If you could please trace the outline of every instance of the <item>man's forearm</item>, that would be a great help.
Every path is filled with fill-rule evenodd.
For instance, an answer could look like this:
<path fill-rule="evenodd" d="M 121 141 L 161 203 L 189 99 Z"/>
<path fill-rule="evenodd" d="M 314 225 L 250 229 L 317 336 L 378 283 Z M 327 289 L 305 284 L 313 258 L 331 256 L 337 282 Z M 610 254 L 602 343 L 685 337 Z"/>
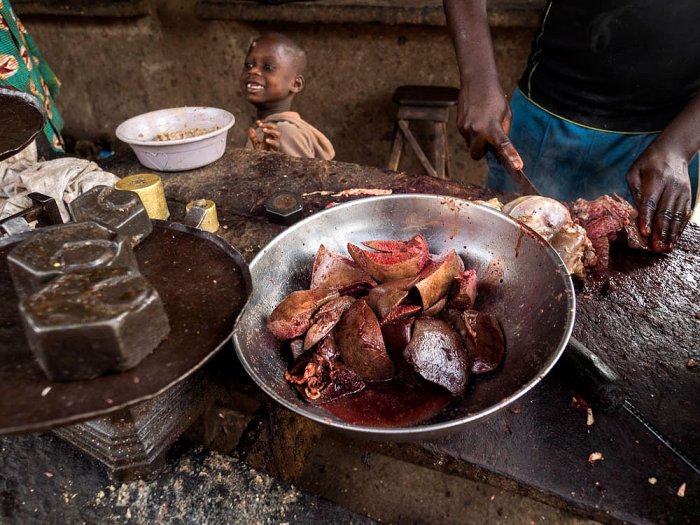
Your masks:
<path fill-rule="evenodd" d="M 491 81 L 497 81 L 498 78 L 486 10 L 486 0 L 443 0 L 444 7 L 449 31 L 452 38 L 457 58 L 462 86 L 467 86 L 476 79 Z"/>
<path fill-rule="evenodd" d="M 700 93 L 697 93 L 695 96 L 683 109 L 665 129 L 657 140 L 657 145 L 665 147 L 682 155 L 688 160 L 692 158 L 700 149 Z"/>

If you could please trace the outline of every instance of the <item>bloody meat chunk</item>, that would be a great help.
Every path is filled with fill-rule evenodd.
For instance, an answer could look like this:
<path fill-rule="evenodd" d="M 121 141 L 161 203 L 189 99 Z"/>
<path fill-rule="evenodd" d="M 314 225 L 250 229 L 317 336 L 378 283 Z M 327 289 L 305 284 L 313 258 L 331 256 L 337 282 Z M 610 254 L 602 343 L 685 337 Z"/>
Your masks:
<path fill-rule="evenodd" d="M 310 289 L 322 287 L 338 290 L 341 295 L 353 295 L 366 293 L 376 282 L 365 272 L 356 266 L 353 260 L 330 250 L 323 245 L 319 246 L 313 265 Z"/>
<path fill-rule="evenodd" d="M 292 292 L 275 308 L 268 318 L 267 327 L 277 339 L 282 340 L 291 339 L 303 335 L 313 323 L 312 317 L 321 306 L 339 296 L 338 292 L 324 287 L 320 287 L 312 290 L 303 290 Z"/>
<path fill-rule="evenodd" d="M 375 252 L 364 250 L 349 242 L 347 248 L 350 255 L 358 266 L 368 273 L 373 278 L 380 283 L 392 280 L 417 276 L 424 266 L 429 258 L 428 245 L 420 233 L 408 241 L 369 241 L 363 242 L 364 245 L 381 251 Z"/>
<path fill-rule="evenodd" d="M 304 342 L 303 338 L 299 337 L 300 338 L 294 338 L 289 341 L 289 347 L 291 354 L 292 358 L 294 361 L 302 355 L 304 351 Z"/>
<path fill-rule="evenodd" d="M 341 296 L 324 304 L 312 318 L 313 323 L 306 333 L 303 350 L 308 350 L 317 343 L 324 337 L 329 334 L 347 309 L 354 303 L 355 299 L 348 296 Z"/>
<path fill-rule="evenodd" d="M 313 349 L 302 354 L 285 374 L 285 379 L 294 384 L 301 395 L 314 404 L 323 404 L 359 391 L 365 388 L 365 382 L 354 372 L 337 359 L 338 355 L 336 344 L 332 336 L 327 336 Z"/>
<path fill-rule="evenodd" d="M 449 296 L 448 307 L 461 310 L 465 310 L 473 308 L 476 301 L 478 285 L 477 275 L 475 269 L 467 269 L 454 278 Z"/>
<path fill-rule="evenodd" d="M 407 362 L 412 365 L 415 371 L 426 380 L 443 387 L 456 396 L 461 396 L 465 394 L 469 372 L 469 360 L 459 336 L 448 322 L 430 318 L 421 318 L 415 320 L 413 334 L 409 343 L 404 350 L 403 355 Z"/>
<path fill-rule="evenodd" d="M 585 229 L 598 259 L 593 269 L 600 270 L 608 268 L 609 260 L 610 243 L 617 238 L 617 232 L 626 226 L 637 217 L 637 212 L 627 201 L 615 194 L 613 197 L 606 195 L 600 197 L 593 201 L 580 199 L 568 204 L 573 221 Z"/>
<path fill-rule="evenodd" d="M 438 258 L 432 259 L 426 264 L 419 277 L 419 281 L 414 285 L 420 295 L 423 309 L 427 310 L 438 303 L 441 299 L 445 299 L 455 277 L 459 276 L 464 270 L 464 263 L 454 250 L 452 250 Z"/>
<path fill-rule="evenodd" d="M 394 374 L 394 365 L 386 350 L 382 336 L 379 321 L 365 299 L 356 300 L 345 313 L 335 327 L 334 332 L 339 351 L 343 361 L 363 378 L 368 381 L 379 381 L 391 379 Z"/>
<path fill-rule="evenodd" d="M 375 313 L 380 321 L 382 321 L 407 298 L 410 289 L 415 282 L 415 278 L 409 278 L 393 280 L 376 286 L 370 290 L 367 296 L 367 300 L 368 304 Z"/>
<path fill-rule="evenodd" d="M 406 318 L 398 319 L 389 323 L 382 324 L 381 330 L 385 345 L 387 350 L 392 357 L 401 356 L 403 351 L 410 341 L 414 320 L 411 316 Z"/>
<path fill-rule="evenodd" d="M 504 337 L 498 319 L 494 316 L 471 310 L 462 312 L 450 311 L 449 319 L 459 334 L 463 342 L 471 363 L 471 373 L 480 374 L 490 372 L 498 368 L 504 357 L 505 347 Z"/>

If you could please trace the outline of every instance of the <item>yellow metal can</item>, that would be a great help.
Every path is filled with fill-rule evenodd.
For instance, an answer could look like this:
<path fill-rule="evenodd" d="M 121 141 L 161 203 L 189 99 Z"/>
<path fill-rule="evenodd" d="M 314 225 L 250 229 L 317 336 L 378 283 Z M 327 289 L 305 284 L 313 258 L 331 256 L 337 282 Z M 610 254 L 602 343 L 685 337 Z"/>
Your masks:
<path fill-rule="evenodd" d="M 218 217 L 215 203 L 213 201 L 206 199 L 198 199 L 189 202 L 186 206 L 186 211 L 188 214 L 192 207 L 196 206 L 204 210 L 204 218 L 198 227 L 202 230 L 214 233 L 219 230 L 220 225 L 218 221 Z"/>
<path fill-rule="evenodd" d="M 169 218 L 170 214 L 165 197 L 164 188 L 161 178 L 154 174 L 145 173 L 128 176 L 122 179 L 115 184 L 115 189 L 132 191 L 138 194 L 150 218 L 164 220 Z"/>

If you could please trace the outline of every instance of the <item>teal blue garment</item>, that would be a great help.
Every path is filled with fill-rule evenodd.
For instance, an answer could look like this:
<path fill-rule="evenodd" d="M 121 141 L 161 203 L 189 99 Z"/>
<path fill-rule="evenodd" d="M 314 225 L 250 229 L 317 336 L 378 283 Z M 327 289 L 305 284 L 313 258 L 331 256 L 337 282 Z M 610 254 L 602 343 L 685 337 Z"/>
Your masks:
<path fill-rule="evenodd" d="M 524 161 L 524 170 L 542 194 L 566 201 L 572 201 L 580 197 L 589 200 L 605 194 L 611 195 L 615 193 L 634 203 L 626 180 L 626 174 L 631 165 L 653 140 L 657 137 L 659 133 L 628 134 L 603 131 L 578 125 L 549 113 L 530 101 L 517 88 L 512 99 L 513 120 L 509 137 Z M 486 186 L 507 191 L 518 191 L 517 187 L 496 159 L 495 155 L 488 154 L 489 174 Z M 698 154 L 689 165 L 693 202 L 697 193 L 698 181 Z"/>

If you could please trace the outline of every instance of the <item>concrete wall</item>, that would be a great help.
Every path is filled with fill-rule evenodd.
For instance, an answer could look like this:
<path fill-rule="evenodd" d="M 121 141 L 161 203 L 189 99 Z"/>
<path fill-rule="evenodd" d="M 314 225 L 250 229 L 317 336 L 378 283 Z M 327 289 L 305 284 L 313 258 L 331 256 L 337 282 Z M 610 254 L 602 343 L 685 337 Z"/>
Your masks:
<path fill-rule="evenodd" d="M 65 131 L 78 138 L 90 138 L 106 132 L 112 134 L 120 122 L 139 113 L 161 108 L 185 105 L 210 105 L 229 109 L 238 119 L 231 138 L 234 145 L 244 144 L 244 129 L 253 121 L 253 108 L 241 97 L 238 79 L 247 46 L 252 37 L 264 31 L 283 31 L 298 41 L 308 50 L 310 66 L 307 75 L 307 87 L 294 103 L 304 118 L 322 130 L 336 146 L 337 160 L 384 167 L 388 161 L 395 108 L 390 100 L 393 90 L 402 83 L 458 85 L 457 67 L 452 46 L 445 27 L 371 24 L 303 24 L 247 23 L 228 20 L 203 20 L 195 14 L 195 0 L 152 1 L 150 15 L 136 18 L 106 18 L 43 16 L 26 16 L 22 19 L 64 85 L 58 102 L 66 122 Z M 513 87 L 526 60 L 533 28 L 499 28 L 494 31 L 495 47 L 503 82 L 509 90 Z M 453 121 L 449 131 L 452 178 L 481 183 L 485 175 L 485 166 L 470 159 Z M 400 168 L 418 172 L 421 168 L 412 154 L 406 154 Z"/>

